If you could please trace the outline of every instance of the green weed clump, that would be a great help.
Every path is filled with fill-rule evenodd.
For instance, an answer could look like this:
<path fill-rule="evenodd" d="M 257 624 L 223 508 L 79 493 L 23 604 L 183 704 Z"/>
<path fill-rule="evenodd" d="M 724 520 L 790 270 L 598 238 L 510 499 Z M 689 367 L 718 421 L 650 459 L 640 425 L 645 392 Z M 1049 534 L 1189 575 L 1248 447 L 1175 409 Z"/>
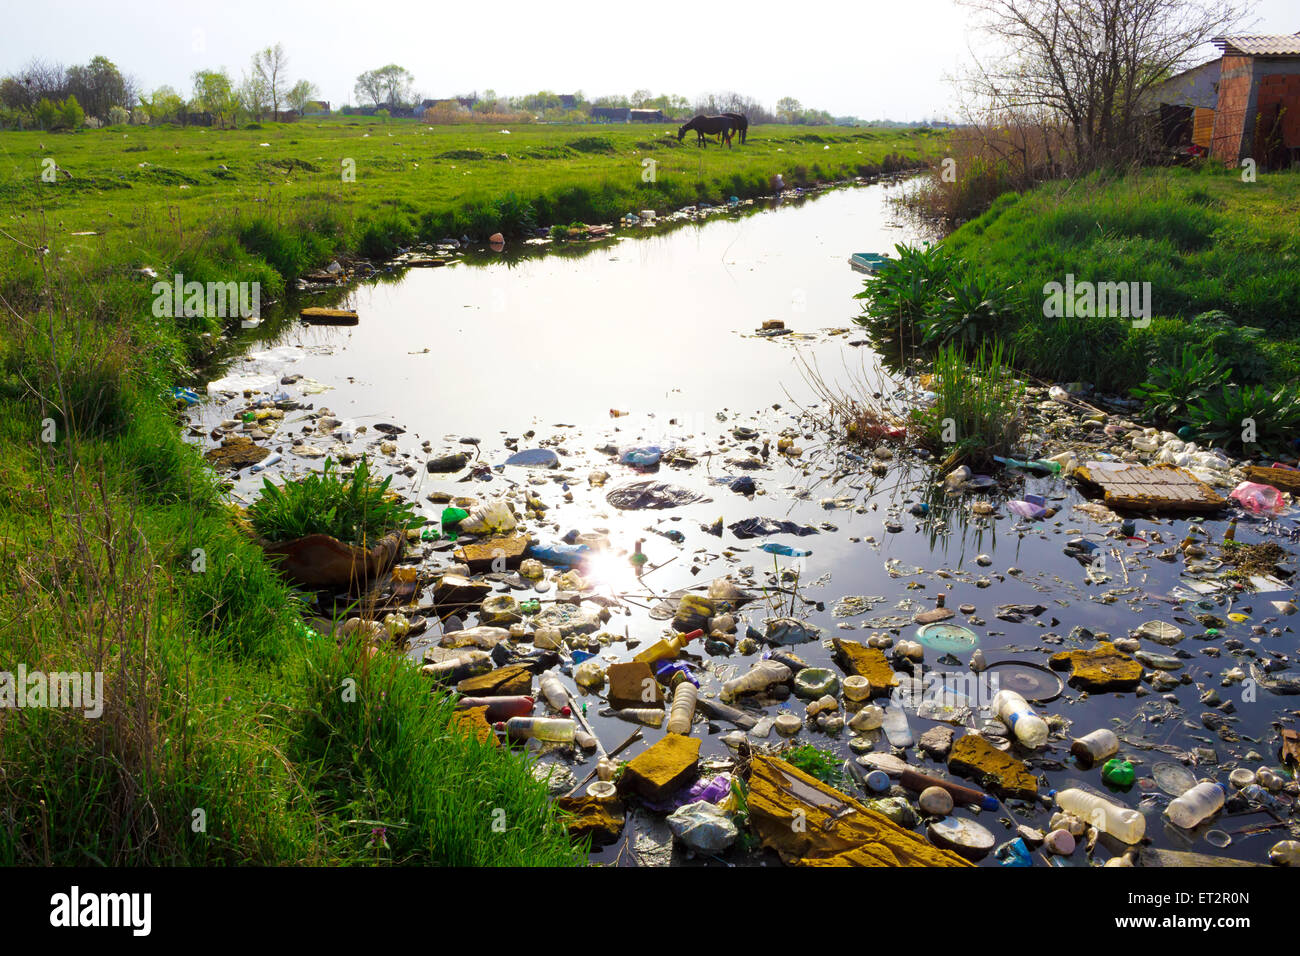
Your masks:
<path fill-rule="evenodd" d="M 341 475 L 333 459 L 326 458 L 321 473 L 313 472 L 299 479 L 286 481 L 280 486 L 265 478 L 261 496 L 247 510 L 254 531 L 267 540 L 275 542 L 291 540 L 313 534 L 328 534 L 347 544 L 363 544 L 381 537 L 392 531 L 418 527 L 428 520 L 416 514 L 414 504 L 387 492 L 392 480 L 391 475 L 381 481 L 372 476 L 366 456 L 361 456 L 350 476 Z"/>
<path fill-rule="evenodd" d="M 953 344 L 940 348 L 934 357 L 931 389 L 937 396 L 933 404 L 913 412 L 911 432 L 932 452 L 946 457 L 945 468 L 963 462 L 982 465 L 990 464 L 994 456 L 1007 456 L 1016 448 L 1023 431 L 1023 419 L 1020 412 L 1025 390 L 1010 368 L 1014 358 L 1000 342 L 982 345 L 973 355 Z"/>

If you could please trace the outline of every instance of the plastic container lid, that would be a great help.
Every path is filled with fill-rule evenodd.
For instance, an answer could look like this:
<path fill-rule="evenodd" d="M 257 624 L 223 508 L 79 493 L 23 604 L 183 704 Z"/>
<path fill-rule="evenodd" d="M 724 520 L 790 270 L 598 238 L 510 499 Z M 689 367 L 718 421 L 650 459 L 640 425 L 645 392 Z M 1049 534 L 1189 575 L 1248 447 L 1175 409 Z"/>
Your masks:
<path fill-rule="evenodd" d="M 915 637 L 921 644 L 941 652 L 966 652 L 974 649 L 979 643 L 979 637 L 973 630 L 960 624 L 942 622 L 921 625 L 915 633 Z"/>

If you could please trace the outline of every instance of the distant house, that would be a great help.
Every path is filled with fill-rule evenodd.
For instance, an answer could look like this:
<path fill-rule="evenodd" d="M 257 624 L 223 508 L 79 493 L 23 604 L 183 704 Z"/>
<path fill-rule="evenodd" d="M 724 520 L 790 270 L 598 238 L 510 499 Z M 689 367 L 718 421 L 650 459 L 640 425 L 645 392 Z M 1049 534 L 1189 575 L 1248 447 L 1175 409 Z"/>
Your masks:
<path fill-rule="evenodd" d="M 1182 72 L 1148 91 L 1144 99 L 1148 114 L 1156 119 L 1161 143 L 1170 148 L 1193 146 L 1228 165 L 1236 166 L 1249 157 L 1266 169 L 1300 163 L 1300 34 L 1286 35 L 1242 35 L 1214 38 L 1213 43 L 1223 52 L 1221 57 Z"/>
<path fill-rule="evenodd" d="M 1216 59 L 1199 65 L 1174 76 L 1148 91 L 1144 101 L 1147 113 L 1155 120 L 1161 145 L 1170 149 L 1184 148 L 1191 145 L 1208 153 L 1211 144 L 1222 59 Z"/>
<path fill-rule="evenodd" d="M 1217 38 L 1213 41 L 1223 53 L 1214 125 L 1210 151 L 1212 156 L 1234 166 L 1247 157 L 1254 157 L 1260 166 L 1271 167 L 1300 161 L 1300 34 L 1286 35 L 1243 35 Z"/>
<path fill-rule="evenodd" d="M 331 106 L 329 101 L 311 101 L 306 104 L 302 114 L 303 118 L 312 117 L 323 117 L 331 115 Z"/>
<path fill-rule="evenodd" d="M 630 108 L 596 107 L 592 107 L 590 111 L 590 115 L 593 120 L 597 120 L 609 122 L 628 122 L 630 112 Z"/>
<path fill-rule="evenodd" d="M 648 109 L 629 109 L 629 120 L 633 122 L 664 122 L 665 118 L 662 110 L 656 109 L 652 110 Z"/>
<path fill-rule="evenodd" d="M 472 109 L 479 101 L 478 96 L 472 96 L 468 97 L 457 97 L 456 101 L 459 106 L 466 109 Z"/>

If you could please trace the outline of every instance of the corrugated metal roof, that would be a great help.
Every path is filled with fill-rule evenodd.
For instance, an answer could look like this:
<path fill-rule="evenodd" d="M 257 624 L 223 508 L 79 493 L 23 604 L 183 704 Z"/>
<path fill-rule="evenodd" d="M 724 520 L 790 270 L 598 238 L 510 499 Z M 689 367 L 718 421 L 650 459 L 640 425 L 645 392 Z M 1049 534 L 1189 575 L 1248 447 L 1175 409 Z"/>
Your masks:
<path fill-rule="evenodd" d="M 1300 33 L 1288 35 L 1284 34 L 1261 35 L 1247 34 L 1213 38 L 1212 42 L 1225 53 L 1253 56 L 1300 56 Z"/>

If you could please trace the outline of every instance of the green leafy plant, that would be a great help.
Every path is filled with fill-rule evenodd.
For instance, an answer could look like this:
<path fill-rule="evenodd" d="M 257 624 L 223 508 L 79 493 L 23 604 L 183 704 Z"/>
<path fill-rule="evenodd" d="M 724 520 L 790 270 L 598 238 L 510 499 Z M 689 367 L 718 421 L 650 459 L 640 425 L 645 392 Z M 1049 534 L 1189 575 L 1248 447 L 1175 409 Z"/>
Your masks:
<path fill-rule="evenodd" d="M 414 513 L 414 504 L 388 494 L 391 476 L 379 481 L 371 474 L 367 458 L 363 455 L 349 478 L 338 471 L 334 460 L 326 458 L 322 471 L 278 486 L 265 478 L 261 497 L 249 507 L 248 512 L 254 531 L 270 541 L 285 541 L 313 534 L 328 534 L 345 543 L 360 544 L 391 532 L 422 526 L 428 520 Z"/>
<path fill-rule="evenodd" d="M 855 319 L 858 325 L 880 332 L 896 331 L 908 338 L 921 320 L 941 313 L 946 292 L 946 284 L 956 264 L 939 248 L 928 244 L 915 248 L 896 244 L 896 257 L 888 260 L 873 274 L 864 280 L 864 289 L 854 297 L 865 300 L 863 315 Z"/>
<path fill-rule="evenodd" d="M 1223 447 L 1231 452 L 1254 452 L 1279 453 L 1284 451 L 1300 429 L 1300 396 L 1293 387 L 1285 386 L 1273 391 L 1262 385 L 1246 386 L 1232 386 L 1222 387 L 1217 393 L 1199 399 L 1188 409 L 1200 440 Z"/>
<path fill-rule="evenodd" d="M 1132 390 L 1132 395 L 1143 402 L 1144 411 L 1162 424 L 1187 421 L 1189 407 L 1219 390 L 1232 373 L 1231 369 L 1224 368 L 1208 349 L 1185 345 L 1177 363 L 1158 366 L 1151 370 L 1148 380 Z"/>
<path fill-rule="evenodd" d="M 947 293 L 940 301 L 938 314 L 920 319 L 923 345 L 932 346 L 948 343 L 958 343 L 972 349 L 999 327 L 1008 311 L 1007 301 L 1012 288 L 1000 286 L 990 277 L 966 268 L 963 263 L 959 274 L 951 277 L 947 285 Z"/>

